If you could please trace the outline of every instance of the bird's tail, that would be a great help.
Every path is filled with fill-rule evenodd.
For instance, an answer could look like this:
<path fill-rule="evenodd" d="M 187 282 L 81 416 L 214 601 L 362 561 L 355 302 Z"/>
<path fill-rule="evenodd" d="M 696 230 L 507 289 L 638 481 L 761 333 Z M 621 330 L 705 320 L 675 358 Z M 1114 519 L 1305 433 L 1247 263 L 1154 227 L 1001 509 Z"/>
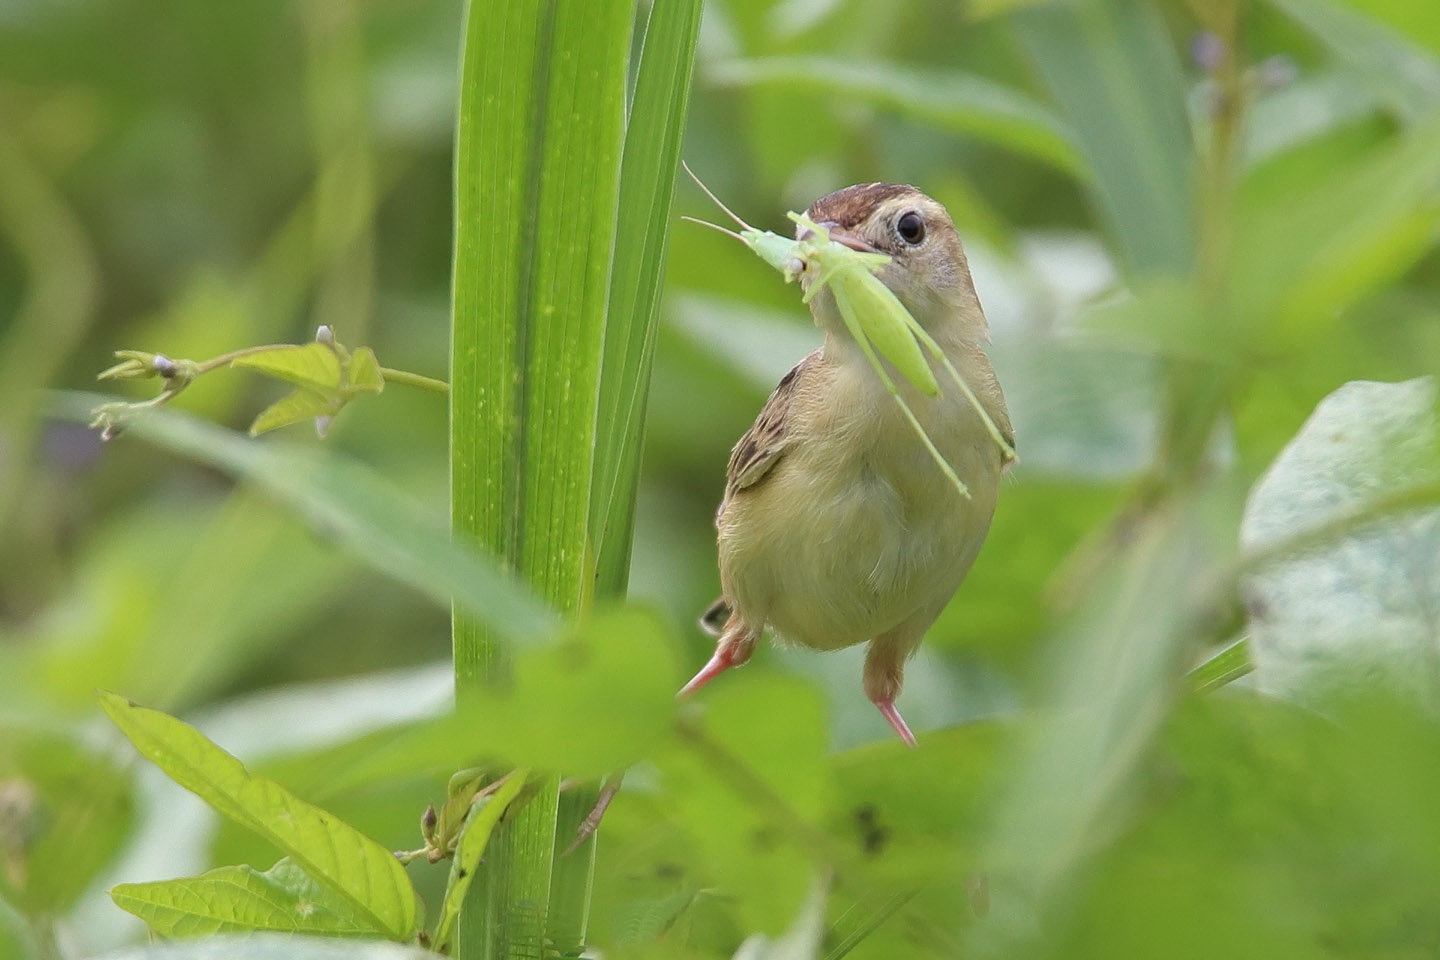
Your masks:
<path fill-rule="evenodd" d="M 731 604 L 722 596 L 708 606 L 699 619 L 699 625 L 708 635 L 718 638 L 722 633 L 724 627 L 732 612 Z"/>

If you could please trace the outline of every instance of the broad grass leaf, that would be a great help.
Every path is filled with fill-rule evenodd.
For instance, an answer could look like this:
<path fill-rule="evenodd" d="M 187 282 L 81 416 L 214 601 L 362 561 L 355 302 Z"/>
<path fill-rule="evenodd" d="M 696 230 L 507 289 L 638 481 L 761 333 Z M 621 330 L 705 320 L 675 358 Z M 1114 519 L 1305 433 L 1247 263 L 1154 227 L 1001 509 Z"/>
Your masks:
<path fill-rule="evenodd" d="M 1063 122 L 1052 111 L 1017 90 L 981 76 L 951 71 L 921 70 L 889 62 L 857 62 L 814 56 L 782 56 L 721 62 L 706 69 L 706 80 L 720 86 L 775 87 L 796 94 L 813 92 L 833 96 L 847 103 L 866 103 L 895 111 L 920 121 L 987 141 L 1035 158 L 1084 179 L 1087 171 Z"/>
<path fill-rule="evenodd" d="M 590 514 L 591 540 L 596 543 L 595 590 L 598 597 L 622 596 L 628 580 L 642 442 L 658 323 L 660 291 L 669 240 L 676 176 L 688 109 L 694 57 L 702 6 L 701 0 L 673 0 L 651 6 L 640 53 L 622 157 L 614 251 L 605 324 L 604 351 L 596 400 L 597 421 Z"/>
<path fill-rule="evenodd" d="M 1193 262 L 1195 229 L 1193 145 L 1186 111 L 1184 77 L 1159 12 L 1153 5 L 1122 0 L 1097 0 L 1085 3 L 1052 3 L 1019 11 L 1011 19 L 1018 37 L 1054 101 L 1094 179 L 1087 182 L 1099 216 L 1112 233 L 1128 274 L 1184 274 Z"/>
<path fill-rule="evenodd" d="M 195 936 L 256 931 L 272 931 L 343 936 L 374 936 L 374 925 L 355 916 L 352 906 L 318 883 L 287 857 L 262 873 L 246 865 L 220 867 L 195 877 L 116 886 L 109 892 L 116 905 L 145 921 L 152 931 L 163 937 Z"/>
<path fill-rule="evenodd" d="M 109 692 L 101 694 L 101 705 L 141 753 L 182 786 L 196 794 L 219 813 L 251 829 L 279 847 L 322 886 L 345 903 L 376 932 L 398 941 L 410 938 L 417 924 L 415 895 L 404 869 L 388 850 L 325 811 L 302 801 L 276 782 L 251 774 L 242 763 L 185 723 L 160 712 L 137 706 Z"/>
<path fill-rule="evenodd" d="M 126 433 L 254 483 L 380 573 L 408 584 L 447 607 L 453 602 L 478 617 L 496 634 L 516 643 L 533 642 L 553 629 L 557 619 L 526 589 L 461 537 L 453 537 L 411 498 L 365 466 L 333 452 L 291 445 L 257 443 L 194 417 L 171 410 L 156 410 L 128 425 Z M 58 393 L 55 404 L 66 418 L 86 420 L 91 409 L 110 398 L 81 393 Z"/>

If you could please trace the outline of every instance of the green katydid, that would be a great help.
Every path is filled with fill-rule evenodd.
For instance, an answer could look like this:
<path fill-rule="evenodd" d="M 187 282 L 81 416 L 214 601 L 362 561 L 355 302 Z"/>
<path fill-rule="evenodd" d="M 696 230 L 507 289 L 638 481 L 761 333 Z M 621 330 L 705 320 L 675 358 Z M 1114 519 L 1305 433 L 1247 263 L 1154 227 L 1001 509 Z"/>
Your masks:
<path fill-rule="evenodd" d="M 892 260 L 887 254 L 857 250 L 831 239 L 828 229 L 793 211 L 786 215 L 801 228 L 802 239 L 791 239 L 751 226 L 726 206 L 685 166 L 686 171 L 712 201 L 741 227 L 739 232 L 697 218 L 683 217 L 740 240 L 769 265 L 781 272 L 786 282 L 794 282 L 801 274 L 813 270 L 816 277 L 803 296 L 806 304 L 823 288 L 830 288 L 843 322 L 937 465 L 962 496 L 969 496 L 968 489 L 941 455 L 881 361 L 882 357 L 925 396 L 938 397 L 941 388 L 921 348 L 936 359 L 974 409 L 1007 462 L 1016 458 L 1012 447 L 939 345 L 876 274 Z"/>

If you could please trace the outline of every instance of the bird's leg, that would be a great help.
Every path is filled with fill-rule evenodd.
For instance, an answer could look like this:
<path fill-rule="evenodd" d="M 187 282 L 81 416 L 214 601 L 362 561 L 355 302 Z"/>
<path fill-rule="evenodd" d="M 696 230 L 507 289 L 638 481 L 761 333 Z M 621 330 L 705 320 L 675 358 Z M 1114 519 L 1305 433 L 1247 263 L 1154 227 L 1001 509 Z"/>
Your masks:
<path fill-rule="evenodd" d="M 916 649 L 919 637 L 913 640 L 897 638 L 891 634 L 872 640 L 868 648 L 863 675 L 863 684 L 866 694 L 904 742 L 912 748 L 917 746 L 916 738 L 895 706 L 895 701 L 903 685 L 904 662 Z"/>
<path fill-rule="evenodd" d="M 744 621 L 737 610 L 732 609 L 718 640 L 715 652 L 707 663 L 677 694 L 677 699 L 686 698 L 728 668 L 742 665 L 748 662 L 761 629 L 753 628 Z"/>
<path fill-rule="evenodd" d="M 569 856 L 596 832 L 608 807 L 620 790 L 627 769 L 623 769 L 607 776 L 602 783 L 595 805 L 583 820 L 577 829 L 575 837 L 561 856 Z M 567 785 L 562 784 L 562 790 Z"/>

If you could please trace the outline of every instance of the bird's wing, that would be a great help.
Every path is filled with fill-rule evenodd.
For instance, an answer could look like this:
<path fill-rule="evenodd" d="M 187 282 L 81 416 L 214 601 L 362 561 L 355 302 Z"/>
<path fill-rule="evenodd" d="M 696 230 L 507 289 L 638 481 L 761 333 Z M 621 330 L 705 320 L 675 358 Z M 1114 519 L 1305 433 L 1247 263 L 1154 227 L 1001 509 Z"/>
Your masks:
<path fill-rule="evenodd" d="M 818 362 L 819 351 L 807 357 L 785 374 L 765 404 L 754 423 L 733 448 L 727 468 L 726 498 L 760 482 L 780 459 L 792 441 L 792 407 L 797 388 L 810 365 Z"/>

